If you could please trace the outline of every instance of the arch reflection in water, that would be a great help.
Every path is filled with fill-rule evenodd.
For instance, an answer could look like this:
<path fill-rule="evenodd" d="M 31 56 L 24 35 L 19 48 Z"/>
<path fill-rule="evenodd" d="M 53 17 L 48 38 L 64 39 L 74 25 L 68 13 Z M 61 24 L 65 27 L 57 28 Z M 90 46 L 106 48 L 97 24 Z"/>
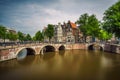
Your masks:
<path fill-rule="evenodd" d="M 35 56 L 33 55 L 29 55 L 31 56 L 28 56 L 25 58 L 21 60 L 18 60 L 18 63 L 22 65 L 30 65 L 34 62 L 35 58 Z"/>
<path fill-rule="evenodd" d="M 22 49 L 17 55 L 17 59 L 20 60 L 24 59 L 27 55 L 27 49 Z"/>
<path fill-rule="evenodd" d="M 22 49 L 19 53 L 18 51 L 17 57 L 17 60 L 21 60 L 26 58 L 26 56 L 31 55 L 35 55 L 35 50 L 34 50 L 31 48 L 26 48 Z"/>
<path fill-rule="evenodd" d="M 59 50 L 59 55 L 64 56 L 65 52 L 65 50 L 61 50 L 60 52 Z"/>
<path fill-rule="evenodd" d="M 59 48 L 59 55 L 64 56 L 65 52 L 65 46 L 63 45 L 62 44 Z"/>
<path fill-rule="evenodd" d="M 48 60 L 54 57 L 55 56 L 55 52 L 47 52 L 42 55 L 39 56 L 44 60 Z"/>

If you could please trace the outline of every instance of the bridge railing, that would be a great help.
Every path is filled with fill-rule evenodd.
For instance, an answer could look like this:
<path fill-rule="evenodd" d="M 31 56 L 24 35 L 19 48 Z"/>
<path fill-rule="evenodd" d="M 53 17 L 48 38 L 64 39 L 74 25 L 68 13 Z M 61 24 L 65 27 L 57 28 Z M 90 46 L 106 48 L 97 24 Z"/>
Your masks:
<path fill-rule="evenodd" d="M 50 42 L 40 42 L 36 41 L 38 42 L 32 41 L 28 42 L 7 42 L 3 43 L 5 42 L 0 42 L 0 48 L 12 47 L 19 46 L 34 45 L 38 45 L 45 44 L 65 44 L 65 42 L 58 42 L 60 43 L 56 42 L 58 43 Z"/>
<path fill-rule="evenodd" d="M 33 46 L 39 46 L 45 44 L 43 45 L 52 44 L 50 45 L 59 44 L 73 44 L 73 43 L 61 42 L 56 42 L 58 43 L 52 42 L 40 42 L 36 41 L 38 42 L 34 41 L 29 41 L 27 42 L 12 42 L 0 43 L 0 49 L 13 48 L 20 47 Z M 92 44 L 97 42 L 93 42 L 91 43 L 86 43 L 88 44 Z M 103 43 L 98 43 L 101 44 L 105 44 Z M 76 43 L 74 43 L 74 44 L 75 44 Z"/>
<path fill-rule="evenodd" d="M 64 43 L 60 43 L 46 42 L 42 43 L 44 42 L 7 42 L 5 43 L 0 43 L 0 49 L 13 48 L 20 47 L 33 46 L 39 46 L 45 44 L 43 45 L 52 44 L 50 45 L 57 44 L 66 44 Z"/>
<path fill-rule="evenodd" d="M 34 42 L 28 42 L 30 43 L 26 42 L 8 42 L 4 43 L 0 43 L 0 49 L 11 48 L 22 47 L 27 46 L 31 46 L 40 45 L 44 43 Z"/>

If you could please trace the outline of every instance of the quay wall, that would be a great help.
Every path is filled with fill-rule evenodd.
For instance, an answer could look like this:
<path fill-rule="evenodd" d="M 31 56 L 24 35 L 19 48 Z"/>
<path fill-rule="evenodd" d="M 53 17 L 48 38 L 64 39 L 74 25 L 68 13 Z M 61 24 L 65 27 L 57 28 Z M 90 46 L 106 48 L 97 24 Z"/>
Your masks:
<path fill-rule="evenodd" d="M 105 44 L 104 47 L 104 51 L 114 53 L 120 54 L 120 44 Z"/>

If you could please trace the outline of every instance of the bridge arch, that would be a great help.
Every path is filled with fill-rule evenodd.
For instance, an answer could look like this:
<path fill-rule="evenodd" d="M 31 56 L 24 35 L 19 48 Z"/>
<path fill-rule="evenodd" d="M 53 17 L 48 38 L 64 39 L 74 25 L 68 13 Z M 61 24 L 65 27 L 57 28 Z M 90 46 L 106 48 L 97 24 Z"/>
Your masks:
<path fill-rule="evenodd" d="M 56 51 L 54 46 L 52 45 L 45 45 L 42 47 L 41 48 L 39 52 L 40 54 L 44 54 L 46 52 L 55 52 Z"/>
<path fill-rule="evenodd" d="M 100 45 L 96 44 L 91 44 L 89 45 L 88 45 L 87 49 L 90 50 L 98 50 L 103 51 L 104 49 L 103 45 L 99 44 Z"/>
<path fill-rule="evenodd" d="M 35 55 L 36 53 L 35 49 L 30 47 L 24 47 L 20 49 L 16 52 L 16 58 L 19 60 L 24 59 L 29 55 Z"/>
<path fill-rule="evenodd" d="M 93 48 L 94 45 L 92 44 L 88 46 L 88 50 L 94 50 L 94 46 Z"/>
<path fill-rule="evenodd" d="M 65 46 L 64 45 L 60 45 L 58 49 L 59 51 L 64 50 L 65 50 Z"/>

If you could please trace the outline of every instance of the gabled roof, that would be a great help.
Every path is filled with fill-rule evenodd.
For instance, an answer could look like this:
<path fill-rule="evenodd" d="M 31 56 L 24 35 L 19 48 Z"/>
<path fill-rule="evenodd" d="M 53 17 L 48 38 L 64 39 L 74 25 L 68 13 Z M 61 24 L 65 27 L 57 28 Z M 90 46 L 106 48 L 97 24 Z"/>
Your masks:
<path fill-rule="evenodd" d="M 76 24 L 71 22 L 70 23 L 71 27 L 73 28 L 77 28 Z"/>

